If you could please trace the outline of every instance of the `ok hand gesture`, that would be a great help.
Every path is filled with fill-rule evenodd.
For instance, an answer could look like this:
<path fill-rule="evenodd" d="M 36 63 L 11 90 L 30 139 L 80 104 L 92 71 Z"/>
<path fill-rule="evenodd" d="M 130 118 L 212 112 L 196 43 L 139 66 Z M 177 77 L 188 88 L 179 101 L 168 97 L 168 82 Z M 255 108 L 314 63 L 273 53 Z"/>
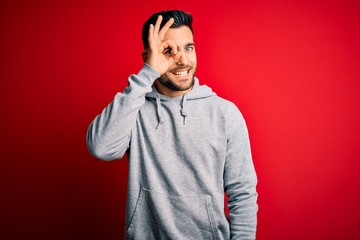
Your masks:
<path fill-rule="evenodd" d="M 163 19 L 161 15 L 159 15 L 155 24 L 156 25 L 150 24 L 148 38 L 149 48 L 145 50 L 145 62 L 149 65 L 161 75 L 165 73 L 169 67 L 173 64 L 175 60 L 174 58 L 177 53 L 177 47 L 172 41 L 168 40 L 164 40 L 165 35 L 175 20 L 172 18 L 165 24 L 160 31 L 160 25 Z M 164 49 L 171 49 L 171 55 L 164 54 Z"/>

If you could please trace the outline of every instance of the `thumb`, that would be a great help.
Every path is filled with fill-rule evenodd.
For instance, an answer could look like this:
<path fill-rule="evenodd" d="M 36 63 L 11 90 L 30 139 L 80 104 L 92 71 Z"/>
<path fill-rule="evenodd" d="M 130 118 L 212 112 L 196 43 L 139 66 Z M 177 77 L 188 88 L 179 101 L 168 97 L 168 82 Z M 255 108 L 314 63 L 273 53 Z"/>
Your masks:
<path fill-rule="evenodd" d="M 172 56 L 174 62 L 178 62 L 180 60 L 182 53 L 183 52 L 179 51 L 177 53 Z"/>
<path fill-rule="evenodd" d="M 175 61 L 174 56 L 173 58 L 172 56 L 168 58 L 169 65 L 172 65 Z"/>

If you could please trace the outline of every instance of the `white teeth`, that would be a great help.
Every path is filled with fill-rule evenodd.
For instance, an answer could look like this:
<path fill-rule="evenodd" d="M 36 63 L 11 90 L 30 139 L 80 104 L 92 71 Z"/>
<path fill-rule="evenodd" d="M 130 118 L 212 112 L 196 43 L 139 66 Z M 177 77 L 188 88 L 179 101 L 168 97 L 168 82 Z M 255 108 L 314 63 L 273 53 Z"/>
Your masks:
<path fill-rule="evenodd" d="M 177 72 L 175 72 L 175 75 L 181 76 L 185 76 L 189 73 L 188 72 L 186 69 L 185 71 Z"/>

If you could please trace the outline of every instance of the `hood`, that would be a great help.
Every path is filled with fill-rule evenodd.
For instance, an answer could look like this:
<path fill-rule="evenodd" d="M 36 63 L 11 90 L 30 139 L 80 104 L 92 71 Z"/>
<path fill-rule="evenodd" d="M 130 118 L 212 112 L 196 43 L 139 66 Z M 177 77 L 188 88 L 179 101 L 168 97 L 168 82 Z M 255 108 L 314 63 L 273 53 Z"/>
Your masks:
<path fill-rule="evenodd" d="M 198 78 L 194 77 L 194 85 L 191 91 L 180 96 L 173 98 L 168 97 L 159 93 L 155 87 L 153 85 L 153 91 L 146 94 L 145 98 L 151 99 L 156 101 L 158 121 L 157 129 L 163 122 L 162 111 L 162 103 L 160 102 L 165 102 L 171 100 L 179 100 L 179 101 L 181 105 L 181 109 L 180 114 L 183 116 L 184 120 L 184 124 L 186 124 L 187 110 L 187 105 L 188 101 L 191 101 L 199 99 L 207 98 L 213 96 L 217 95 L 215 94 L 217 93 L 213 92 L 211 88 L 205 85 L 200 85 L 199 82 Z"/>

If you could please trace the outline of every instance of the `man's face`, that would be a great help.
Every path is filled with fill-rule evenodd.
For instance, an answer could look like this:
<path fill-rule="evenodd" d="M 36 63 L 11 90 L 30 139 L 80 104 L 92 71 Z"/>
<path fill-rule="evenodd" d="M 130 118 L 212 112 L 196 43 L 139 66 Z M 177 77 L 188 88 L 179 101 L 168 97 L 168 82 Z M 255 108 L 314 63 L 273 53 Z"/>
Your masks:
<path fill-rule="evenodd" d="M 194 76 L 196 71 L 197 63 L 196 54 L 194 44 L 193 35 L 190 29 L 186 26 L 182 26 L 178 28 L 170 28 L 166 33 L 164 40 L 165 41 L 169 39 L 176 45 L 179 56 L 175 57 L 175 61 L 167 70 L 158 80 L 160 84 L 167 88 L 168 91 L 177 92 L 185 92 L 190 91 L 194 83 Z M 164 54 L 169 57 L 171 56 L 171 49 L 165 49 Z"/>

